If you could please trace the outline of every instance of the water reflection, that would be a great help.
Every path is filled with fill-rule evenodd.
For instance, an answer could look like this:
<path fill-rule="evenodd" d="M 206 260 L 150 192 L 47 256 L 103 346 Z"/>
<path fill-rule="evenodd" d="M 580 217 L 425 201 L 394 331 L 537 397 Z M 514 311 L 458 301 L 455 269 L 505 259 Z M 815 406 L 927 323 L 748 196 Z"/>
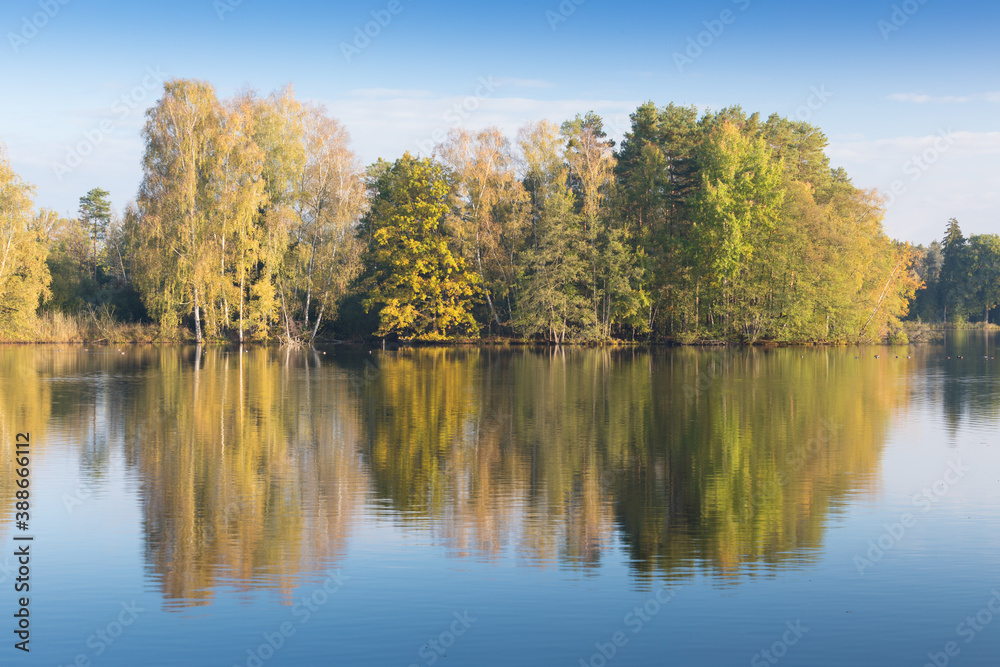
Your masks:
<path fill-rule="evenodd" d="M 270 587 L 287 600 L 300 579 L 336 567 L 357 531 L 389 518 L 397 529 L 427 531 L 451 556 L 588 570 L 601 566 L 609 549 L 624 548 L 635 577 L 683 577 L 703 571 L 721 579 L 806 564 L 820 551 L 826 524 L 850 496 L 874 491 L 891 416 L 907 408 L 914 370 L 938 363 L 934 347 L 914 351 L 912 361 L 856 359 L 857 350 L 546 350 L 432 349 L 378 353 L 153 348 L 87 351 L 18 346 L 0 350 L 0 435 L 8 442 L 19 424 L 31 424 L 43 443 L 45 427 L 69 434 L 64 443 L 78 460 L 82 480 L 99 485 L 117 451 L 138 482 L 146 568 L 170 607 L 206 605 L 221 585 L 252 593 Z M 0 467 L 0 494 L 10 497 L 12 465 Z M 955 395 L 973 411 L 988 406 L 969 393 Z M 0 508 L 0 531 L 9 529 L 9 503 Z"/>
<path fill-rule="evenodd" d="M 751 350 L 708 352 L 689 350 L 643 353 L 585 350 L 509 353 L 437 350 L 399 353 L 382 363 L 382 373 L 365 387 L 367 454 L 377 492 L 413 521 L 430 521 L 455 550 L 498 553 L 510 545 L 526 560 L 593 567 L 616 527 L 628 547 L 635 570 L 682 574 L 697 566 L 721 574 L 736 574 L 744 564 L 794 562 L 817 551 L 828 516 L 851 490 L 871 489 L 890 413 L 905 393 L 903 367 L 860 363 L 840 351 L 823 351 L 804 358 L 788 350 Z"/>
<path fill-rule="evenodd" d="M 935 358 L 940 384 L 929 393 L 942 403 L 945 421 L 953 435 L 965 419 L 982 424 L 996 420 L 1000 413 L 1000 385 L 993 380 L 998 376 L 997 355 L 997 333 L 993 331 L 978 331 L 956 330 L 947 333 L 943 353 Z"/>
<path fill-rule="evenodd" d="M 340 374 L 314 369 L 297 354 L 294 359 L 262 348 L 242 353 L 217 350 L 177 353 L 163 351 L 136 390 L 134 410 L 126 415 L 136 449 L 135 464 L 141 478 L 147 565 L 160 581 L 166 599 L 183 603 L 203 603 L 221 582 L 247 591 L 267 585 L 280 589 L 288 601 L 301 573 L 322 571 L 341 555 L 363 500 L 366 479 L 352 445 L 358 440 L 359 411 Z"/>

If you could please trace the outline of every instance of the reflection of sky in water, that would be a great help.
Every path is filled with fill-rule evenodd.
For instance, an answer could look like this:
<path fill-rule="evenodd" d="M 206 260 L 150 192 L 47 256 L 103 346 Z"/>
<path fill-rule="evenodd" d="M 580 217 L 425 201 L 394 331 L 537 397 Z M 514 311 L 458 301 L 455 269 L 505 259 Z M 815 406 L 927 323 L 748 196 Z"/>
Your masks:
<path fill-rule="evenodd" d="M 923 664 L 949 640 L 958 642 L 962 664 L 989 664 L 1000 648 L 1000 625 L 988 625 L 967 644 L 955 626 L 984 607 L 1000 581 L 1000 454 L 997 443 L 999 366 L 944 363 L 941 348 L 913 347 L 913 360 L 854 359 L 855 350 L 710 352 L 664 350 L 611 357 L 594 351 L 572 352 L 567 361 L 523 353 L 493 355 L 472 370 L 433 352 L 430 363 L 406 365 L 391 356 L 357 382 L 365 358 L 340 352 L 307 369 L 306 358 L 259 351 L 224 373 L 220 351 L 206 351 L 197 382 L 199 411 L 186 411 L 195 393 L 191 354 L 135 349 L 124 359 L 56 359 L 52 349 L 18 348 L 45 380 L 20 369 L 18 394 L 12 393 L 9 371 L 0 380 L 4 430 L 21 419 L 44 419 L 45 428 L 33 427 L 34 639 L 32 663 L 69 664 L 80 654 L 99 664 L 247 664 L 253 652 L 286 622 L 295 631 L 264 664 L 429 664 L 427 639 L 439 637 L 463 611 L 476 619 L 447 651 L 447 664 L 576 664 L 589 659 L 620 630 L 626 638 L 615 664 L 746 664 L 799 620 L 809 630 L 781 661 L 788 665 Z M 838 431 L 802 461 L 776 468 L 790 474 L 782 495 L 753 507 L 759 484 L 789 452 L 800 452 L 813 424 L 832 415 Z M 911 498 L 941 479 L 957 460 L 971 469 L 924 512 Z M 665 585 L 676 595 L 638 629 L 628 614 Z M 112 644 L 98 638 L 132 600 L 143 612 Z M 889 546 L 859 573 L 858 563 L 880 539 Z M 899 537 L 885 537 L 905 512 L 916 519 Z M 320 593 L 332 575 L 343 583 L 330 595 Z M 10 518 L 5 510 L 2 531 L 10 553 Z M 428 436 L 412 431 L 426 417 L 433 427 Z M 570 419 L 552 410 L 556 404 L 583 417 Z M 434 433 L 449 433 L 447 447 L 436 447 Z M 476 419 L 482 404 L 500 418 Z"/>

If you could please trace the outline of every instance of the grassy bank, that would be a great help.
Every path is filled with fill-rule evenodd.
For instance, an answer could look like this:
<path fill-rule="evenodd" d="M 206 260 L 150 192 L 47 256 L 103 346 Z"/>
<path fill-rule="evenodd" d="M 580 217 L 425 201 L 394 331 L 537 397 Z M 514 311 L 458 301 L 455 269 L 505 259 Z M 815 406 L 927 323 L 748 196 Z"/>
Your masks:
<path fill-rule="evenodd" d="M 38 315 L 32 324 L 14 332 L 0 330 L 0 343 L 59 343 L 118 344 L 141 343 L 194 343 L 194 338 L 191 332 L 181 328 L 165 335 L 157 324 L 118 321 L 108 307 L 86 309 L 74 314 L 49 312 Z M 900 339 L 892 342 L 931 343 L 942 341 L 946 331 L 970 330 L 987 331 L 1000 331 L 1000 325 L 980 323 L 941 323 L 903 322 Z M 387 348 L 445 345 L 513 347 L 547 345 L 551 343 L 536 340 L 494 335 L 480 338 L 462 338 L 445 341 L 385 341 Z M 692 337 L 688 339 L 677 339 L 654 342 L 613 340 L 598 342 L 572 342 L 564 344 L 586 347 L 627 347 L 651 345 L 676 345 L 702 347 L 741 345 L 745 342 Z M 828 341 L 762 341 L 753 343 L 758 346 L 845 345 L 849 343 Z M 382 346 L 382 339 L 368 339 L 368 344 L 375 347 Z M 316 344 L 326 344 L 344 342 L 325 340 L 321 336 Z M 218 340 L 205 343 L 225 343 L 233 341 Z"/>
<path fill-rule="evenodd" d="M 49 312 L 38 315 L 32 325 L 13 332 L 3 332 L 0 336 L 0 342 L 13 343 L 93 343 L 116 344 L 161 342 L 180 342 L 181 338 L 176 341 L 164 339 L 158 326 L 151 324 L 121 322 L 116 320 L 107 308 L 86 310 L 75 314 L 67 314 L 59 312 Z"/>

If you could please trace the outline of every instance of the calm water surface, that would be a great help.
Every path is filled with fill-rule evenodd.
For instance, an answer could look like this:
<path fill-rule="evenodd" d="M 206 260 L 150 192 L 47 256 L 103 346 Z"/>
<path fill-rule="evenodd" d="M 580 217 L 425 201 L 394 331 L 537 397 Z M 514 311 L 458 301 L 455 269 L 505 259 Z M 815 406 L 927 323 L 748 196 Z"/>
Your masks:
<path fill-rule="evenodd" d="M 995 336 L 961 333 L 939 346 L 831 349 L 501 350 L 328 351 L 324 353 L 226 349 L 0 347 L 0 541 L 1 664 L 55 665 L 567 665 L 1000 665 L 1000 369 Z M 14 650 L 15 576 L 13 440 L 23 430 L 32 435 L 31 654 Z"/>

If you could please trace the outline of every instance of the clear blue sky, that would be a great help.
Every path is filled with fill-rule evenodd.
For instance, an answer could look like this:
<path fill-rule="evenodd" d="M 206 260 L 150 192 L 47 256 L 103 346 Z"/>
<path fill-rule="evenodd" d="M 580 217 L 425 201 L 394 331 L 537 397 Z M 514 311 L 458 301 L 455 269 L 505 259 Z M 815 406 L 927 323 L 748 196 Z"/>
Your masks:
<path fill-rule="evenodd" d="M 0 134 L 19 173 L 37 187 L 36 205 L 75 215 L 79 197 L 94 186 L 108 189 L 118 210 L 134 197 L 139 183 L 143 111 L 158 99 L 161 76 L 207 79 L 224 97 L 247 85 L 266 93 L 292 82 L 299 98 L 322 102 L 345 123 L 364 162 L 431 146 L 433 133 L 459 124 L 472 129 L 496 124 L 512 134 L 525 122 L 545 118 L 558 122 L 592 109 L 602 114 L 616 137 L 627 128 L 628 113 L 645 100 L 715 109 L 739 103 L 746 110 L 807 118 L 827 132 L 833 164 L 845 167 L 858 186 L 898 191 L 885 217 L 891 236 L 921 243 L 941 237 L 947 218 L 957 217 L 966 233 L 1000 232 L 1000 8 L 996 3 L 931 0 L 807 3 L 782 0 L 719 0 L 706 3 L 548 0 L 495 3 L 370 0 L 355 3 L 267 2 L 260 0 L 178 0 L 170 3 L 7 0 L 0 9 L 0 68 L 4 84 L 0 104 Z M 390 19 L 360 51 L 345 56 L 343 48 L 374 16 Z M 704 47 L 680 68 L 674 57 L 700 38 Z M 457 115 L 455 104 L 470 108 Z M 926 152 L 926 162 L 911 161 Z"/>

